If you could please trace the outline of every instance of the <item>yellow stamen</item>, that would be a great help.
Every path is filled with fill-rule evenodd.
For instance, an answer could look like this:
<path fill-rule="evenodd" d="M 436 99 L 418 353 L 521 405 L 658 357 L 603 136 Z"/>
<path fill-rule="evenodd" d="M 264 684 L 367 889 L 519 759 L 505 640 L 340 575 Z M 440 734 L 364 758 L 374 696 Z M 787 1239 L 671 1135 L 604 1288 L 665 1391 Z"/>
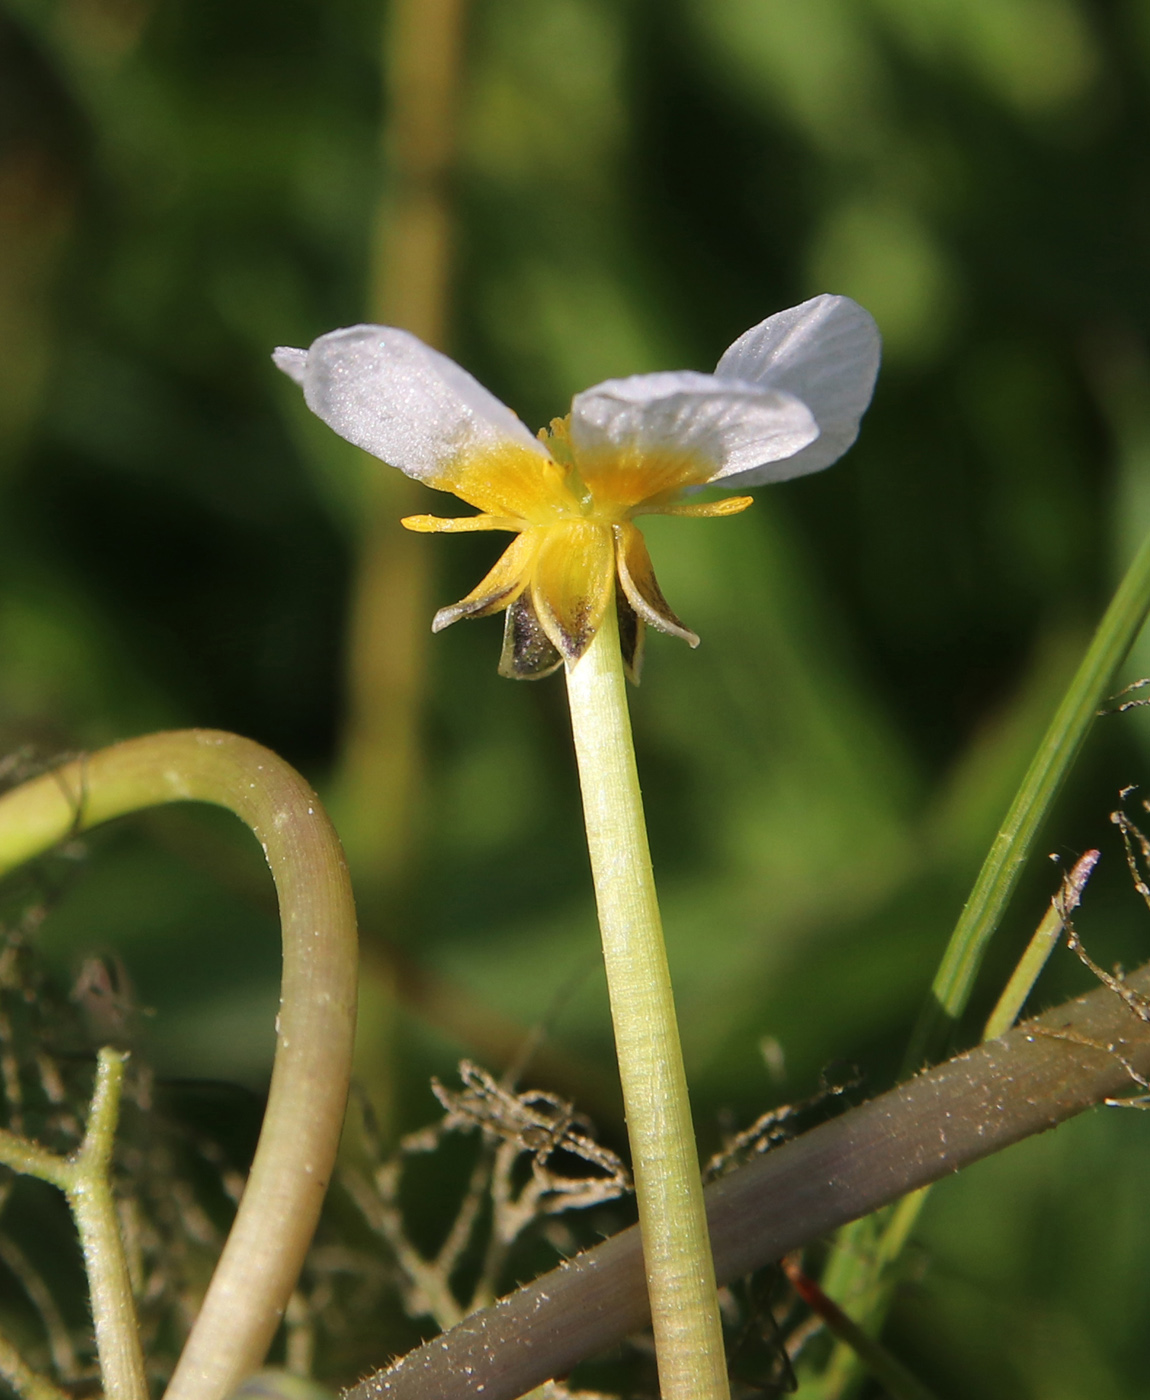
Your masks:
<path fill-rule="evenodd" d="M 546 447 L 556 462 L 568 468 L 574 466 L 574 451 L 570 438 L 570 428 L 571 414 L 561 417 L 554 418 L 548 427 L 539 429 L 537 437 Z"/>
<path fill-rule="evenodd" d="M 639 506 L 632 511 L 631 515 L 660 514 L 696 518 L 714 518 L 739 514 L 753 504 L 754 498 L 747 496 L 726 498 L 710 502 L 685 502 L 662 505 L 655 504 Z"/>
<path fill-rule="evenodd" d="M 620 604 L 636 617 L 628 640 L 634 679 L 644 623 L 698 645 L 698 637 L 679 621 L 661 593 L 642 538 L 631 517 L 656 513 L 701 518 L 738 514 L 752 503 L 748 496 L 705 502 L 681 501 L 681 491 L 707 483 L 716 465 L 703 454 L 666 449 L 643 452 L 636 447 L 582 454 L 571 444 L 569 419 L 557 419 L 538 435 L 550 455 L 509 443 L 458 459 L 430 483 L 478 507 L 481 514 L 452 518 L 421 514 L 403 519 L 404 527 L 422 533 L 465 533 L 496 530 L 520 535 L 474 591 L 436 614 L 433 625 L 437 632 L 460 618 L 484 616 L 514 606 L 522 616 L 505 648 L 504 667 L 518 675 L 546 673 L 554 663 L 525 638 L 533 627 L 571 664 L 583 655 L 601 624 L 619 576 Z"/>
<path fill-rule="evenodd" d="M 474 516 L 455 518 L 444 518 L 431 515 L 418 515 L 402 518 L 401 523 L 407 530 L 423 533 L 459 533 L 498 530 L 518 532 L 524 529 L 524 521 L 506 517 L 482 514 Z"/>

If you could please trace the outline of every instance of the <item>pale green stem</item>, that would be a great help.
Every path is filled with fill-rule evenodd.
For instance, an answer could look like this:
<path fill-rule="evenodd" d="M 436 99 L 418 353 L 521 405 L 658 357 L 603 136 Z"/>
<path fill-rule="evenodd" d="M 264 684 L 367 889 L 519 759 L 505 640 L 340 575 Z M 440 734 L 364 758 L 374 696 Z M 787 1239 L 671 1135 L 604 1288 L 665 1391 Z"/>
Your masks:
<path fill-rule="evenodd" d="M 662 1400 L 725 1400 L 729 1393 L 720 1320 L 688 1094 L 635 763 L 614 606 L 584 656 L 567 670 L 568 693 L 632 1157 Z"/>
<path fill-rule="evenodd" d="M 95 1086 L 83 1141 L 75 1153 L 66 1159 L 10 1132 L 0 1130 L 0 1161 L 14 1171 L 46 1181 L 65 1192 L 79 1235 L 88 1279 L 102 1383 L 107 1400 L 148 1400 L 148 1389 L 127 1262 L 121 1238 L 111 1183 L 111 1165 L 126 1055 L 106 1047 L 98 1053 Z M 0 1373 L 8 1375 L 12 1358 L 0 1358 Z M 42 1387 L 48 1384 L 24 1368 L 33 1385 Z M 23 1364 L 13 1351 L 14 1362 Z"/>
<path fill-rule="evenodd" d="M 106 1047 L 99 1052 L 95 1088 L 83 1142 L 69 1163 L 71 1182 L 65 1189 L 80 1240 L 87 1274 L 103 1388 L 108 1400 L 148 1400 L 148 1388 L 129 1274 L 112 1188 L 111 1163 L 126 1056 Z"/>
<path fill-rule="evenodd" d="M 71 835 L 132 811 L 186 799 L 227 807 L 247 823 L 262 844 L 278 891 L 283 939 L 283 975 L 274 1068 L 260 1140 L 235 1222 L 167 1393 L 169 1400 L 221 1400 L 261 1363 L 287 1303 L 314 1230 L 334 1162 L 349 1082 L 356 996 L 355 915 L 346 868 L 338 840 L 314 793 L 297 773 L 266 748 L 228 733 L 193 730 L 147 736 L 108 748 L 64 766 L 0 797 L 0 875 Z"/>
<path fill-rule="evenodd" d="M 1003 1035 L 1012 1028 L 1047 961 L 1058 943 L 1069 916 L 1080 902 L 1083 889 L 1100 857 L 1098 850 L 1090 850 L 1077 862 L 1052 899 L 1046 914 L 1033 935 L 985 1025 L 982 1038 L 984 1042 Z"/>
<path fill-rule="evenodd" d="M 1142 628 L 1150 607 L 1150 538 L 1148 534 L 1120 584 L 1048 728 L 986 858 L 949 941 L 933 983 L 930 997 L 915 1031 L 904 1068 L 911 1073 L 936 1054 L 965 1009 L 986 948 L 999 923 L 1046 817 L 1113 683 L 1116 672 Z"/>

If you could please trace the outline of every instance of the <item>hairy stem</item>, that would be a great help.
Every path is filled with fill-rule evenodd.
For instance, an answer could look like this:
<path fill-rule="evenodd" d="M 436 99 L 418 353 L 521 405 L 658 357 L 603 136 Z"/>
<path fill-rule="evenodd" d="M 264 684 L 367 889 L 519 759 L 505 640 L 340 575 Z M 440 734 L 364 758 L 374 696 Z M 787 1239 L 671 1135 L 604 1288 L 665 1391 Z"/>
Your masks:
<path fill-rule="evenodd" d="M 568 670 L 568 693 L 632 1157 L 661 1389 L 664 1400 L 722 1400 L 729 1394 L 721 1328 L 692 1121 L 635 762 L 615 612 L 613 606 L 586 654 Z"/>
<path fill-rule="evenodd" d="M 717 1278 L 729 1282 L 819 1239 L 849 1221 L 1067 1119 L 1121 1092 L 1137 1089 L 1129 1071 L 1150 1077 L 1150 1026 L 1108 988 L 1100 988 L 947 1062 L 736 1169 L 705 1189 Z M 644 1325 L 643 1253 L 637 1231 L 629 1229 L 572 1259 L 347 1391 L 344 1400 L 508 1400 L 515 1400 L 550 1377 L 567 1375 L 578 1362 L 617 1344 Z M 1141 995 L 1150 994 L 1150 966 L 1129 976 L 1127 986 Z"/>
<path fill-rule="evenodd" d="M 850 1300 L 854 1310 L 876 1334 L 881 1329 L 898 1283 L 894 1267 L 925 1205 L 930 1189 L 924 1186 L 885 1211 L 847 1226 L 825 1272 L 824 1284 Z M 1062 882 L 983 1028 L 983 1042 L 1006 1034 L 1015 1023 L 1083 891 L 1101 854 L 1095 849 L 1082 856 Z M 806 1392 L 836 1398 L 859 1379 L 860 1352 L 846 1338 L 836 1347 L 822 1375 L 811 1380 Z"/>
<path fill-rule="evenodd" d="M 155 805 L 192 799 L 226 807 L 247 823 L 262 844 L 277 887 L 283 939 L 283 975 L 275 1060 L 266 1113 L 249 1179 L 229 1238 L 167 1393 L 170 1400 L 219 1400 L 260 1365 L 291 1293 L 318 1216 L 338 1145 L 350 1072 L 356 993 L 355 915 L 345 864 L 337 838 L 313 791 L 291 767 L 257 743 L 217 731 L 191 730 L 145 736 L 69 763 L 0 797 L 0 875 L 71 835 L 111 819 Z"/>
<path fill-rule="evenodd" d="M 103 1388 L 108 1400 L 148 1400 L 148 1388 L 129 1271 L 120 1233 L 111 1180 L 111 1166 L 126 1056 L 109 1047 L 99 1050 L 93 1096 L 82 1144 L 69 1158 L 61 1157 L 30 1141 L 6 1131 L 0 1131 L 0 1161 L 12 1170 L 47 1182 L 65 1192 L 78 1231 L 89 1284 L 91 1304 Z M 25 1382 L 34 1389 L 48 1384 L 26 1369 L 13 1369 L 3 1357 L 4 1346 L 0 1343 L 0 1370 L 18 1391 Z M 14 1364 L 24 1365 L 14 1352 Z"/>
<path fill-rule="evenodd" d="M 112 1189 L 111 1165 L 126 1055 L 108 1047 L 99 1051 L 94 1092 L 82 1145 L 69 1163 L 69 1183 L 65 1189 L 80 1240 L 88 1281 L 102 1383 L 108 1400 L 148 1400 L 148 1388 L 129 1273 Z"/>

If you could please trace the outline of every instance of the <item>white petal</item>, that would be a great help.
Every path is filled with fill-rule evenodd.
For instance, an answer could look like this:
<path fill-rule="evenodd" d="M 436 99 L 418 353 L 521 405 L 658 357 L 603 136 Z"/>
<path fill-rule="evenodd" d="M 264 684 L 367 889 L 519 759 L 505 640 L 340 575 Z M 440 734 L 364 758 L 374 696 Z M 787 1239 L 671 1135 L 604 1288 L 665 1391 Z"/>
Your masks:
<path fill-rule="evenodd" d="M 570 433 L 577 453 L 632 448 L 644 453 L 668 450 L 690 454 L 712 465 L 707 480 L 719 479 L 792 456 L 813 441 L 819 431 L 808 408 L 790 393 L 689 371 L 656 373 L 606 381 L 574 397 Z"/>
<path fill-rule="evenodd" d="M 458 365 L 404 330 L 370 325 L 359 325 L 331 332 L 317 339 L 307 352 L 282 347 L 273 357 L 278 367 L 302 385 L 308 406 L 341 436 L 412 477 L 430 481 L 462 455 L 511 443 L 548 455 L 517 416 Z"/>
<path fill-rule="evenodd" d="M 817 441 L 784 462 L 729 484 L 748 485 L 785 479 L 823 469 L 841 456 L 857 438 L 860 420 L 870 402 L 881 357 L 881 337 L 874 319 L 859 304 L 844 296 L 821 295 L 766 319 L 736 340 L 719 361 L 715 374 L 792 393 L 808 405 L 821 431 Z"/>
<path fill-rule="evenodd" d="M 272 354 L 273 361 L 278 368 L 296 382 L 302 386 L 308 357 L 308 350 L 289 347 L 277 347 Z"/>

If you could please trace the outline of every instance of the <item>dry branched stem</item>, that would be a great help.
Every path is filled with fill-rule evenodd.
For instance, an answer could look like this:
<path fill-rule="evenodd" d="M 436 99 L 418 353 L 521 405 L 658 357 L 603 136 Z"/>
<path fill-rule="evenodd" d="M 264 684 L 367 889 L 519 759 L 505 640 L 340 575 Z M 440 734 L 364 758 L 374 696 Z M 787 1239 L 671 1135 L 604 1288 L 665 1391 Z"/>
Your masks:
<path fill-rule="evenodd" d="M 764 1113 L 747 1128 L 725 1139 L 723 1149 L 710 1158 L 703 1170 L 703 1182 L 713 1181 L 752 1156 L 764 1154 L 773 1147 L 794 1137 L 798 1131 L 797 1121 L 810 1111 L 817 1109 L 860 1085 L 863 1079 L 855 1070 L 840 1082 L 830 1081 L 825 1075 L 819 1092 L 794 1104 L 784 1104 Z"/>
<path fill-rule="evenodd" d="M 450 1090 L 434 1079 L 431 1087 L 446 1112 L 440 1122 L 404 1137 L 396 1154 L 376 1167 L 372 1183 L 355 1171 L 344 1172 L 343 1182 L 370 1227 L 386 1241 L 398 1266 L 404 1306 L 412 1316 L 430 1315 L 444 1330 L 494 1300 L 509 1249 L 532 1222 L 565 1210 L 589 1207 L 615 1198 L 631 1189 L 630 1178 L 620 1158 L 590 1138 L 586 1125 L 568 1101 L 544 1091 L 513 1092 L 466 1059 L 459 1065 L 463 1091 Z M 404 1167 L 411 1159 L 437 1151 L 448 1133 L 479 1131 L 483 1141 L 451 1228 L 433 1258 L 426 1258 L 408 1237 L 399 1200 Z M 473 1238 L 486 1202 L 491 1206 L 490 1229 L 479 1274 L 466 1301 L 458 1299 L 452 1282 L 463 1256 Z M 569 1176 L 552 1169 L 551 1158 L 559 1151 L 581 1159 L 602 1175 Z M 531 1174 L 516 1188 L 517 1163 L 529 1155 Z"/>

